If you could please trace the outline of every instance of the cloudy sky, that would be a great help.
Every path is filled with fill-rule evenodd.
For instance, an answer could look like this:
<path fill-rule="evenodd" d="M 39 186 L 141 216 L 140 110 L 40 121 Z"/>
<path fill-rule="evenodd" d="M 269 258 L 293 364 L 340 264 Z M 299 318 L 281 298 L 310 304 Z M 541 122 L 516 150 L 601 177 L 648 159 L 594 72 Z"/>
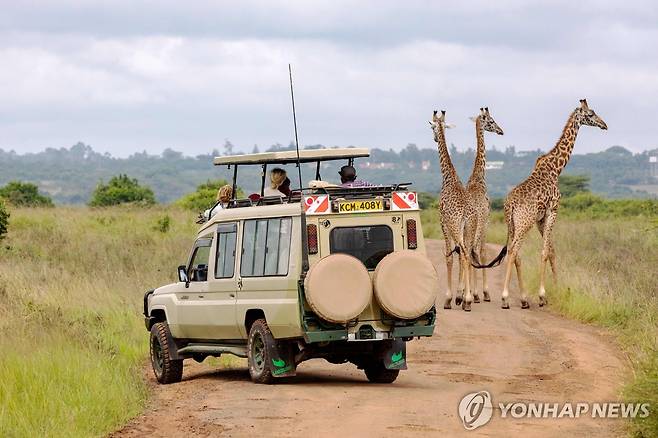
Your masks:
<path fill-rule="evenodd" d="M 121 157 L 143 149 L 155 154 L 169 147 L 193 155 L 220 148 L 228 138 L 240 149 L 250 151 L 256 143 L 261 149 L 277 142 L 287 145 L 293 137 L 287 64 L 293 65 L 301 144 L 349 145 L 400 149 L 408 143 L 434 147 L 428 122 L 432 109 L 447 109 L 447 119 L 458 126 L 447 134 L 460 149 L 474 145 L 474 125 L 467 119 L 485 104 L 505 132 L 503 137 L 488 135 L 488 144 L 502 148 L 513 144 L 519 149 L 549 148 L 555 143 L 568 115 L 583 96 L 610 127 L 606 132 L 586 127 L 581 130 L 576 148 L 578 152 L 598 151 L 616 143 L 637 152 L 658 146 L 658 2 L 652 1 L 413 1 L 213 2 L 151 1 L 143 2 L 116 0 L 107 2 L 52 1 L 1 2 L 0 35 L 0 148 L 25 153 L 82 142 Z"/>

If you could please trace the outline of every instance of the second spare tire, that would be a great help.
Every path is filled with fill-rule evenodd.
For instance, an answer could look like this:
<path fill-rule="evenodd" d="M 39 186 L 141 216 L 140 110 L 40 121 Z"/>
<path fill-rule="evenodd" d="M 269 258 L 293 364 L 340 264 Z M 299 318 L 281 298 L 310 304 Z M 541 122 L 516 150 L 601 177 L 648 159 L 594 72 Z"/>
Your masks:
<path fill-rule="evenodd" d="M 390 253 L 380 261 L 376 268 L 373 280 L 374 286 L 374 292 L 382 309 L 392 316 L 402 319 L 415 319 L 427 313 L 435 303 L 438 291 L 438 275 L 432 263 L 424 254 L 410 250 Z"/>
<path fill-rule="evenodd" d="M 323 258 L 316 262 L 307 273 L 304 284 L 306 300 L 313 311 L 324 320 L 335 323 L 345 323 L 357 317 L 370 303 L 372 296 L 372 283 L 367 269 L 360 260 L 352 256 L 345 254 L 336 253 Z"/>

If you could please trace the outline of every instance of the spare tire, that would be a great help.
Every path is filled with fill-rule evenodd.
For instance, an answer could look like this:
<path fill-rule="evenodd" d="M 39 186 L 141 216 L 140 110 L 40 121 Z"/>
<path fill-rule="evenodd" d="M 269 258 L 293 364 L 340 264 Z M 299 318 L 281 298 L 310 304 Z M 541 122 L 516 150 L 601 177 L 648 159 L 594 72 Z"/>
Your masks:
<path fill-rule="evenodd" d="M 368 305 L 372 298 L 372 283 L 367 269 L 360 260 L 350 255 L 335 253 L 321 259 L 312 266 L 307 273 L 304 284 L 306 300 L 313 311 L 324 320 L 335 323 L 345 323 L 357 317 Z"/>
<path fill-rule="evenodd" d="M 432 263 L 424 254 L 409 250 L 390 253 L 380 261 L 376 268 L 373 280 L 375 296 L 383 310 L 392 316 L 403 319 L 415 319 L 428 312 L 435 303 L 438 290 L 438 275 Z"/>

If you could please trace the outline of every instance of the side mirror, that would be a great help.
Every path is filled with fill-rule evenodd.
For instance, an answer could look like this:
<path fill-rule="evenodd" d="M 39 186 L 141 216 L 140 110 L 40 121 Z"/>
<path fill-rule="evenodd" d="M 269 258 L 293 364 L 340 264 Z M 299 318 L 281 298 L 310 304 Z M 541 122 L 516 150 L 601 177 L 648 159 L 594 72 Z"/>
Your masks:
<path fill-rule="evenodd" d="M 189 284 L 189 279 L 187 273 L 187 268 L 185 265 L 181 265 L 179 266 L 178 267 L 178 277 L 180 282 L 184 282 L 186 285 L 187 288 Z"/>

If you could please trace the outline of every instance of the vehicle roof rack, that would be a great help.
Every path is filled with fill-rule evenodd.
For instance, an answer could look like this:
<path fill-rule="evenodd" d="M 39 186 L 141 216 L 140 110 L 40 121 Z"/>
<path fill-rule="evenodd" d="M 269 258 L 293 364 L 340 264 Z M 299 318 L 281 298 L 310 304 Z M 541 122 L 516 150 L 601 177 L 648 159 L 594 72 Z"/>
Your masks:
<path fill-rule="evenodd" d="M 239 155 L 215 157 L 213 161 L 213 165 L 242 165 L 275 164 L 290 164 L 297 163 L 297 153 L 294 149 L 290 151 L 281 151 Z M 354 158 L 369 157 L 370 153 L 368 148 L 323 148 L 319 149 L 305 149 L 299 151 L 299 162 L 304 163 L 338 160 L 344 159 L 353 160 Z"/>

